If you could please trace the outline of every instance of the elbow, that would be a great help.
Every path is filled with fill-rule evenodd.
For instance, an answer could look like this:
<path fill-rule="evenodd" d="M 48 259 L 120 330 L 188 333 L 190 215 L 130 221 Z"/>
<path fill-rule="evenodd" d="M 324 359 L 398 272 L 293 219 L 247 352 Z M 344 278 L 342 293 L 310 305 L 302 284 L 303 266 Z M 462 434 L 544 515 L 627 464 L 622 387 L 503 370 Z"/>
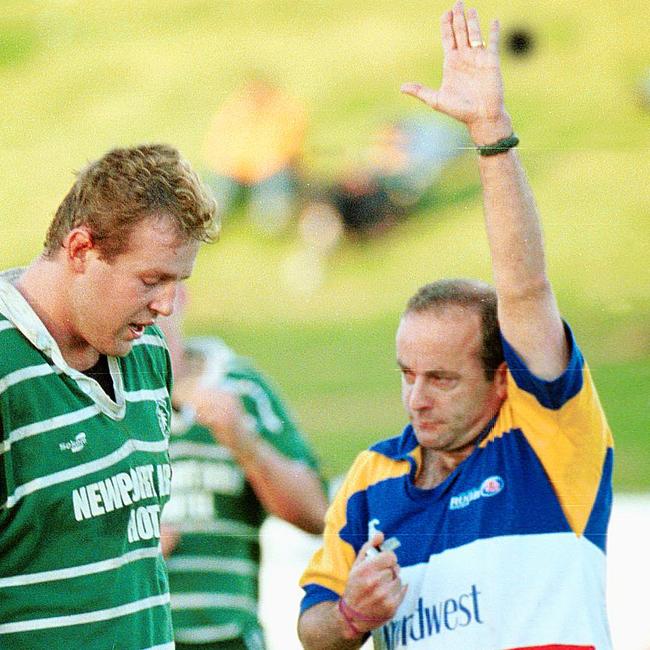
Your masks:
<path fill-rule="evenodd" d="M 310 627 L 308 624 L 308 616 L 304 615 L 308 612 L 303 612 L 298 619 L 297 626 L 297 636 L 304 650 L 317 650 L 317 646 L 315 644 L 315 638 L 311 631 Z"/>
<path fill-rule="evenodd" d="M 324 516 L 320 518 L 315 518 L 307 523 L 303 526 L 300 526 L 304 531 L 310 534 L 317 535 L 321 535 L 324 530 Z"/>
<path fill-rule="evenodd" d="M 296 507 L 296 503 L 285 503 L 283 508 L 277 508 L 272 514 L 299 528 L 305 532 L 310 534 L 319 535 L 323 533 L 325 525 L 325 516 L 327 508 L 327 504 L 324 495 L 320 494 L 313 494 L 301 507 Z"/>
<path fill-rule="evenodd" d="M 324 631 L 328 628 L 326 621 L 320 616 L 324 610 L 324 606 L 320 604 L 303 611 L 298 619 L 297 630 L 297 634 L 303 649 L 304 650 L 327 650 L 333 647 L 331 636 Z"/>

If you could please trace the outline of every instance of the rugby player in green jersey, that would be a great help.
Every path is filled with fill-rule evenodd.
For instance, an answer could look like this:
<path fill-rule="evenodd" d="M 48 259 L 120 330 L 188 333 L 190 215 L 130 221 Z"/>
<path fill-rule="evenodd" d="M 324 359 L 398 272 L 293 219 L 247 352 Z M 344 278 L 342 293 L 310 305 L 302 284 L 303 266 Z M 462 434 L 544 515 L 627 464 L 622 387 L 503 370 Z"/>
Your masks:
<path fill-rule="evenodd" d="M 263 650 L 264 640 L 257 613 L 259 558 L 259 528 L 269 512 L 310 533 L 322 533 L 327 502 L 314 456 L 276 391 L 252 364 L 214 337 L 181 339 L 180 319 L 182 310 L 177 307 L 173 316 L 160 320 L 171 354 L 175 377 L 170 452 L 173 469 L 173 495 L 163 518 L 162 546 L 168 561 L 174 630 L 177 648 L 187 650 Z"/>
<path fill-rule="evenodd" d="M 170 417 L 171 366 L 165 343 L 154 323 L 158 316 L 171 314 L 177 285 L 191 274 L 199 243 L 212 239 L 216 231 L 216 206 L 189 165 L 173 147 L 152 145 L 113 150 L 83 169 L 57 211 L 46 237 L 44 252 L 25 269 L 13 269 L 0 275 L 0 594 L 0 647 L 34 650 L 40 648 L 135 649 L 173 647 L 168 582 L 160 548 L 160 511 L 169 497 L 171 476 L 167 451 Z"/>

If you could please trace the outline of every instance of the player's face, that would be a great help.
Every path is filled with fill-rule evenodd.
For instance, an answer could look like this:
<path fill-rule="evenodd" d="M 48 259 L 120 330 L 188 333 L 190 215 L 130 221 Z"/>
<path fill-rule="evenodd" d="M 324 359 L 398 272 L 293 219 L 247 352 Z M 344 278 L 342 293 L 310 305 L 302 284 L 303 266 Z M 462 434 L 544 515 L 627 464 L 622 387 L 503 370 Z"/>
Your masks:
<path fill-rule="evenodd" d="M 159 315 L 171 315 L 178 282 L 190 276 L 199 245 L 197 241 L 180 237 L 175 225 L 166 217 L 151 216 L 143 220 L 130 232 L 127 250 L 109 261 L 102 260 L 97 249 L 88 251 L 83 271 L 74 292 L 72 311 L 77 337 L 103 355 L 123 356 L 129 353 L 135 340 L 141 337 L 145 327 L 153 323 Z"/>
<path fill-rule="evenodd" d="M 505 395 L 505 383 L 503 372 L 497 372 L 493 381 L 486 380 L 480 357 L 481 338 L 480 315 L 475 311 L 452 306 L 441 312 L 410 313 L 403 318 L 397 331 L 397 357 L 402 379 L 402 400 L 418 440 L 423 447 L 442 452 L 458 451 L 471 444 L 497 411 Z"/>

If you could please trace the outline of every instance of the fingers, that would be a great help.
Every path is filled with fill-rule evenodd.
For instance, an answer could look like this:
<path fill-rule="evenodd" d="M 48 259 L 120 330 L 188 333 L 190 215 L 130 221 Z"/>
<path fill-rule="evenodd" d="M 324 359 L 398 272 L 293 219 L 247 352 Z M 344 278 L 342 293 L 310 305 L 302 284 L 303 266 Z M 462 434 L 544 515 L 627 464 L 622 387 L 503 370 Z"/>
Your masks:
<path fill-rule="evenodd" d="M 401 86 L 401 92 L 416 98 L 423 102 L 432 108 L 437 109 L 438 105 L 438 92 L 432 89 L 417 83 L 406 83 Z"/>
<path fill-rule="evenodd" d="M 469 46 L 472 48 L 483 46 L 483 39 L 481 33 L 477 10 L 473 8 L 467 11 L 467 23 Z"/>
<path fill-rule="evenodd" d="M 381 532 L 377 532 L 373 537 L 373 538 L 364 543 L 360 549 L 356 559 L 355 560 L 355 564 L 365 561 L 368 557 L 368 552 L 374 549 L 378 550 L 379 545 L 383 542 L 384 538 L 384 534 Z"/>
<path fill-rule="evenodd" d="M 382 551 L 374 557 L 368 557 L 368 562 L 372 562 L 375 568 L 380 571 L 386 570 L 391 571 L 397 567 L 397 559 L 396 554 L 392 551 Z"/>
<path fill-rule="evenodd" d="M 498 56 L 499 48 L 500 25 L 498 20 L 494 20 L 491 24 L 489 37 L 488 44 L 488 50 L 493 56 Z"/>
<path fill-rule="evenodd" d="M 468 28 L 466 20 L 464 6 L 462 2 L 457 2 L 454 6 L 452 12 L 452 25 L 455 38 L 456 46 L 459 50 L 470 48 L 468 33 Z"/>
<path fill-rule="evenodd" d="M 399 571 L 400 569 L 399 564 L 395 563 L 394 565 L 387 567 L 386 572 L 386 577 L 385 575 L 387 581 L 399 581 Z"/>
<path fill-rule="evenodd" d="M 466 13 L 463 2 L 460 1 L 454 5 L 453 10 L 443 14 L 441 21 L 441 31 L 443 47 L 445 54 L 454 49 L 463 50 L 482 48 L 485 46 L 481 32 L 478 14 L 476 8 L 469 8 Z M 492 23 L 491 38 L 494 32 L 494 23 Z"/>
<path fill-rule="evenodd" d="M 446 56 L 451 50 L 456 49 L 456 43 L 452 25 L 452 11 L 446 11 L 441 18 L 441 34 L 443 50 Z"/>
<path fill-rule="evenodd" d="M 379 533 L 361 547 L 349 575 L 343 597 L 356 626 L 361 630 L 370 630 L 391 619 L 404 597 L 405 591 L 400 579 L 397 558 L 393 551 L 380 551 L 375 555 L 366 556 L 367 552 L 381 544 L 384 538 L 383 534 Z"/>

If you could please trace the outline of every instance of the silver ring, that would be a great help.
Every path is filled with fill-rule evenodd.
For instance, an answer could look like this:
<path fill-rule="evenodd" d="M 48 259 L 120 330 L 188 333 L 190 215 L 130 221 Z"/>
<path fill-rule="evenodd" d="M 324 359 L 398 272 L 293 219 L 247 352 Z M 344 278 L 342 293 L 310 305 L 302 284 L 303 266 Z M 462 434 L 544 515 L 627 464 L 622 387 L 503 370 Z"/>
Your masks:
<path fill-rule="evenodd" d="M 474 48 L 485 47 L 485 42 L 481 40 L 470 40 L 469 44 L 471 48 Z"/>

